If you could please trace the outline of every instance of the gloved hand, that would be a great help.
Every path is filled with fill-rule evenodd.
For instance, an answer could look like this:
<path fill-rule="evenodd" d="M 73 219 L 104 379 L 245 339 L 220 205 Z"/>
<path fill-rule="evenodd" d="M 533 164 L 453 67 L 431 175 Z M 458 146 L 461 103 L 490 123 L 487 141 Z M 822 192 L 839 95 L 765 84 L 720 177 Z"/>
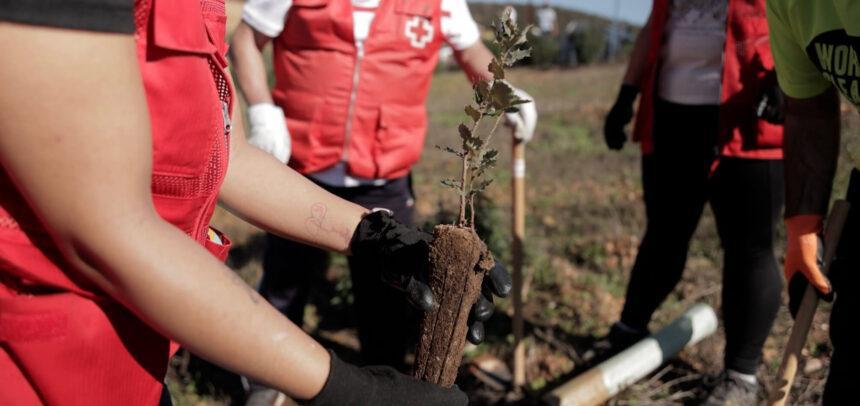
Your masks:
<path fill-rule="evenodd" d="M 502 264 L 496 260 L 495 265 L 488 273 L 482 282 L 482 286 L 481 293 L 478 298 L 470 313 L 469 323 L 469 327 L 467 335 L 467 340 L 476 345 L 482 343 L 485 337 L 485 331 L 483 322 L 487 321 L 492 315 L 495 309 L 493 296 L 506 297 L 508 296 L 512 287 L 511 277 Z"/>
<path fill-rule="evenodd" d="M 291 152 L 291 142 L 284 115 L 282 109 L 270 103 L 259 103 L 251 106 L 247 109 L 250 127 L 250 135 L 248 138 L 248 143 L 272 155 L 281 162 L 286 164 L 289 160 Z"/>
<path fill-rule="evenodd" d="M 361 406 L 365 405 L 392 406 L 408 405 L 431 406 L 468 405 L 468 397 L 457 388 L 445 388 L 404 375 L 387 366 L 372 366 L 360 368 L 346 363 L 339 359 L 331 352 L 331 362 L 329 376 L 322 390 L 312 399 L 302 404 L 317 406 Z"/>
<path fill-rule="evenodd" d="M 623 84 L 620 90 L 615 103 L 605 118 L 604 131 L 605 142 L 610 149 L 615 150 L 621 150 L 627 139 L 624 128 L 633 119 L 633 104 L 640 90 L 635 86 L 627 84 Z"/>
<path fill-rule="evenodd" d="M 524 142 L 529 142 L 533 137 L 538 117 L 534 100 L 529 94 L 522 90 L 517 88 L 513 88 L 514 92 L 518 98 L 531 101 L 515 106 L 518 108 L 518 112 L 505 113 L 505 125 L 513 129 L 515 138 Z"/>
<path fill-rule="evenodd" d="M 405 292 L 410 303 L 423 311 L 431 311 L 437 307 L 437 303 L 428 284 L 428 267 L 429 245 L 433 239 L 432 235 L 414 227 L 407 226 L 397 222 L 388 210 L 375 210 L 364 217 L 359 224 L 352 238 L 351 247 L 353 255 L 378 261 L 383 281 L 396 288 Z M 469 330 L 467 337 L 472 343 L 479 343 L 484 337 L 483 324 L 493 313 L 492 295 L 506 297 L 510 292 L 512 285 L 510 276 L 503 267 L 496 265 L 485 277 L 482 284 L 482 293 L 472 309 Z"/>
<path fill-rule="evenodd" d="M 833 290 L 829 281 L 822 273 L 820 264 L 821 260 L 820 256 L 822 251 L 819 235 L 822 229 L 823 216 L 815 214 L 806 214 L 790 217 L 785 220 L 787 231 L 787 245 L 784 266 L 784 272 L 786 280 L 789 285 L 790 307 L 794 315 L 798 307 L 807 283 L 811 284 L 816 290 L 821 298 L 828 301 L 833 300 Z"/>
<path fill-rule="evenodd" d="M 761 119 L 773 124 L 783 124 L 785 120 L 785 100 L 784 95 L 778 84 L 775 83 L 767 88 L 762 94 L 756 107 L 756 116 Z"/>

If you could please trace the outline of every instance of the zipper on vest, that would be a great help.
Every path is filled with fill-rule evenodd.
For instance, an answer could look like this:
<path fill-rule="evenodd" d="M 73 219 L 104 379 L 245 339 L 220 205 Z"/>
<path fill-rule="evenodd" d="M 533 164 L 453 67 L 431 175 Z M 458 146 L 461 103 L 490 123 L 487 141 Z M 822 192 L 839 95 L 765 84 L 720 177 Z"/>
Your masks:
<path fill-rule="evenodd" d="M 232 123 L 231 118 L 229 112 L 229 107 L 227 103 L 221 100 L 221 109 L 224 128 L 224 132 L 225 138 L 229 136 L 232 128 Z"/>
<path fill-rule="evenodd" d="M 349 157 L 349 148 L 355 112 L 355 105 L 357 97 L 357 93 L 360 77 L 360 68 L 362 60 L 364 56 L 364 41 L 356 43 L 357 52 L 352 79 L 352 87 L 349 100 L 347 119 L 345 127 L 345 137 L 343 150 L 341 158 L 342 162 L 347 162 Z"/>

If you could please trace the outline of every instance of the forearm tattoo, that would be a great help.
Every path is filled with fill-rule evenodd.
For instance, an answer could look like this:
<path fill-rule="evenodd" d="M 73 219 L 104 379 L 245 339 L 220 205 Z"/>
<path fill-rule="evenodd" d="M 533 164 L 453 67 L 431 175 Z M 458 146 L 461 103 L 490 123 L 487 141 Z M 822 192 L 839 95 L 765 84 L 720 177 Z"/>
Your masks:
<path fill-rule="evenodd" d="M 326 234 L 334 234 L 348 244 L 350 243 L 353 231 L 341 224 L 336 224 L 327 218 L 328 207 L 322 203 L 314 203 L 310 209 L 310 216 L 305 220 L 305 225 L 308 232 L 315 236 L 319 236 L 321 233 Z"/>

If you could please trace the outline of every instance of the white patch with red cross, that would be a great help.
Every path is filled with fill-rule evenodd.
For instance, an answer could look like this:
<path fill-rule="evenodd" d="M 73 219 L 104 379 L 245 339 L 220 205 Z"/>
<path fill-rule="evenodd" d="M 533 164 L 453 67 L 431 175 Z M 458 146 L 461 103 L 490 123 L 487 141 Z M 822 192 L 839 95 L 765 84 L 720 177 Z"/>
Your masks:
<path fill-rule="evenodd" d="M 433 40 L 434 28 L 428 19 L 419 16 L 415 16 L 407 20 L 405 27 L 405 35 L 410 41 L 411 46 L 418 49 L 422 49 Z"/>

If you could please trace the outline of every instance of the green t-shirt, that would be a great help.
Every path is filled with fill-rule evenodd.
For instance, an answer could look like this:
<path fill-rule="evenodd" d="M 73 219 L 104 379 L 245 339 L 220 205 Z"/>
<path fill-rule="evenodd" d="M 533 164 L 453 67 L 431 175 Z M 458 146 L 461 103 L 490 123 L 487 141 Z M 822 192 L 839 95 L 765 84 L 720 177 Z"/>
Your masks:
<path fill-rule="evenodd" d="M 771 47 L 780 86 L 787 95 L 794 98 L 809 98 L 821 94 L 832 84 L 856 106 L 860 108 L 860 17 L 860 0 L 767 0 L 767 9 Z"/>

